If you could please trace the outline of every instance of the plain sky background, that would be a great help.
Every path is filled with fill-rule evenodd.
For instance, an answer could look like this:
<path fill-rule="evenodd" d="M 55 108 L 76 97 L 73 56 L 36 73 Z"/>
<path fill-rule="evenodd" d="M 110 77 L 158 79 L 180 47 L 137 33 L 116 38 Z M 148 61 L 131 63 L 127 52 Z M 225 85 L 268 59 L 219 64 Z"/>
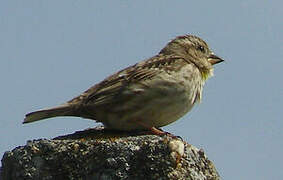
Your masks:
<path fill-rule="evenodd" d="M 23 125 L 22 122 L 26 113 L 46 107 L 58 105 L 78 95 L 94 84 L 99 82 L 112 73 L 158 53 L 163 46 L 177 35 L 193 34 L 205 39 L 215 53 L 227 61 L 215 67 L 215 76 L 209 80 L 205 86 L 202 103 L 194 107 L 192 111 L 178 121 L 163 129 L 182 137 L 191 144 L 203 149 L 216 166 L 222 178 L 228 180 L 265 180 L 269 179 L 276 180 L 283 179 L 283 158 L 282 154 L 283 144 L 283 79 L 283 0 L 246 0 L 228 1 L 224 0 L 204 1 L 172 1 L 160 0 L 150 1 L 118 0 L 114 1 L 76 0 L 2 0 L 0 4 L 0 113 L 0 152 L 2 157 L 4 152 L 25 144 L 27 140 L 55 137 L 98 125 L 93 121 L 76 118 L 57 118 L 30 124 Z"/>

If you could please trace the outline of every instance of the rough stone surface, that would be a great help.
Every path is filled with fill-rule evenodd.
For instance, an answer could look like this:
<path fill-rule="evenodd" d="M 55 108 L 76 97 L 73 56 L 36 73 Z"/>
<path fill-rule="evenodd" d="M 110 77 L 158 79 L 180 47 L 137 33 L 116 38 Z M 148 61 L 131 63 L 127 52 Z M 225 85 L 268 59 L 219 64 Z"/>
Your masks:
<path fill-rule="evenodd" d="M 115 132 L 103 129 L 99 130 L 95 129 L 84 130 L 73 134 L 59 137 L 51 140 L 43 139 L 28 141 L 26 145 L 15 148 L 11 151 L 7 151 L 2 158 L 1 179 L 5 180 L 26 179 L 48 180 L 59 179 L 63 180 L 66 179 L 103 180 L 130 179 L 136 180 L 155 179 L 161 180 L 172 179 L 205 180 L 211 180 L 220 179 L 218 174 L 212 162 L 208 160 L 203 151 L 179 139 L 168 136 L 144 135 L 142 133 L 136 134 L 128 134 L 119 132 Z M 185 143 L 183 147 L 181 143 Z"/>

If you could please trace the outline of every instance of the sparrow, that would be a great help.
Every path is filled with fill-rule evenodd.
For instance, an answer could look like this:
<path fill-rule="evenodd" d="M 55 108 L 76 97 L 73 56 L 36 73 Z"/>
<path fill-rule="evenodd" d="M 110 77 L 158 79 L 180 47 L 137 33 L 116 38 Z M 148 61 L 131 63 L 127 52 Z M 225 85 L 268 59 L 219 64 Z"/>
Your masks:
<path fill-rule="evenodd" d="M 215 55 L 204 40 L 194 35 L 179 36 L 172 40 L 156 55 L 126 68 L 108 77 L 99 83 L 93 86 L 78 96 L 63 104 L 56 107 L 40 110 L 26 114 L 23 124 L 59 116 L 72 116 L 85 118 L 94 120 L 103 124 L 106 128 L 125 131 L 144 130 L 149 130 L 156 134 L 164 134 L 159 128 L 165 126 L 176 121 L 190 111 L 195 104 L 201 101 L 202 95 L 203 87 L 207 79 L 213 76 L 213 66 L 223 61 L 223 59 Z"/>

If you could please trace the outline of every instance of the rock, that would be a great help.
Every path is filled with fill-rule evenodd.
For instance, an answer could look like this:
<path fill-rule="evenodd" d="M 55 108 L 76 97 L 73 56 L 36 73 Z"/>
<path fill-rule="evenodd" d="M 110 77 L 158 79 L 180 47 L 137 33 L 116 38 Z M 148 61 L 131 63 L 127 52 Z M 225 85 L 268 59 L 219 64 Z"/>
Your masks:
<path fill-rule="evenodd" d="M 28 141 L 26 145 L 18 147 L 11 151 L 7 151 L 2 158 L 1 179 L 5 180 L 18 179 L 31 179 L 44 180 L 63 179 L 105 180 L 128 179 L 140 180 L 151 179 L 157 179 L 161 180 L 170 179 L 205 180 L 213 180 L 220 179 L 218 174 L 212 162 L 208 160 L 203 151 L 175 137 L 167 136 L 146 135 L 141 133 L 137 134 L 132 134 L 102 129 L 90 129 L 72 134 L 55 138 L 51 140 L 43 139 Z"/>

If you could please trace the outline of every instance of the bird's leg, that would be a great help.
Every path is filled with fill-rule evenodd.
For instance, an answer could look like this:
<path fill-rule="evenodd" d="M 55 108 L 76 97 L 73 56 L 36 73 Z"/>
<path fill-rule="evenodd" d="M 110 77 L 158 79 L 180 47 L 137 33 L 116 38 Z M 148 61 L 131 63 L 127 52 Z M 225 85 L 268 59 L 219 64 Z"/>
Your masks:
<path fill-rule="evenodd" d="M 153 134 L 163 136 L 168 136 L 174 138 L 181 139 L 181 140 L 183 139 L 179 136 L 175 136 L 175 135 L 170 133 L 154 127 L 150 127 L 149 129 Z"/>
<path fill-rule="evenodd" d="M 149 131 L 153 133 L 151 134 L 153 134 L 161 136 L 170 134 L 170 133 L 163 131 L 162 130 L 152 126 L 148 126 L 148 125 L 142 122 L 138 121 L 135 122 L 140 125 L 146 129 L 151 130 Z"/>
<path fill-rule="evenodd" d="M 141 122 L 136 122 L 139 124 L 152 132 L 154 135 L 165 136 L 165 135 L 170 137 L 179 139 L 184 140 L 179 136 L 175 136 L 175 135 L 168 132 L 164 131 L 161 129 L 154 127 L 150 127 L 145 124 Z"/>
<path fill-rule="evenodd" d="M 152 133 L 156 135 L 160 135 L 160 136 L 169 134 L 171 133 L 166 132 L 154 127 L 150 127 L 149 129 Z"/>

